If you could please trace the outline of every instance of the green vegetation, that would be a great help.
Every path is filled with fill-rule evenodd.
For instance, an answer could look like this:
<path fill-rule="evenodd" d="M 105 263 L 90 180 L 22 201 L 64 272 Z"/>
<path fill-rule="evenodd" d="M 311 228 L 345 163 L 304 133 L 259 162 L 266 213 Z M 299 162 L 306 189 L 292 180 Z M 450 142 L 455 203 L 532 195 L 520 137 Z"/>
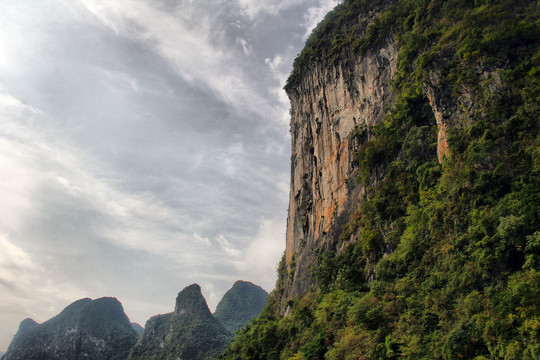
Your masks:
<path fill-rule="evenodd" d="M 228 343 L 230 339 L 230 334 L 213 318 L 207 318 L 179 316 L 175 313 L 171 314 L 159 315 L 150 319 L 145 326 L 145 331 L 137 344 L 133 348 L 128 359 L 142 359 L 146 360 L 169 359 L 179 359 L 177 358 L 198 360 L 211 359 L 218 355 Z"/>
<path fill-rule="evenodd" d="M 361 53 L 370 46 L 382 40 L 382 32 L 372 31 L 380 26 L 377 18 L 376 27 L 371 26 L 366 30 L 367 23 L 363 20 L 357 21 L 360 15 L 370 16 L 386 4 L 389 0 L 359 0 L 357 1 L 345 1 L 337 6 L 334 11 L 330 12 L 316 28 L 306 42 L 304 48 L 294 61 L 293 70 L 287 81 L 285 88 L 288 92 L 294 89 L 302 78 L 314 64 L 326 65 L 330 63 L 335 63 L 347 57 L 351 52 Z"/>
<path fill-rule="evenodd" d="M 133 360 L 173 360 L 180 359 L 201 360 L 212 359 L 222 351 L 230 341 L 231 335 L 211 313 L 203 296 L 199 285 L 193 284 L 182 290 L 178 295 L 174 313 L 155 316 L 148 320 L 143 333 L 136 345 L 132 348 L 128 359 Z"/>
<path fill-rule="evenodd" d="M 57 316 L 42 324 L 38 324 L 28 318 L 22 322 L 17 333 L 3 358 L 5 360 L 17 360 L 22 359 L 33 360 L 66 359 L 122 360 L 126 359 L 132 346 L 137 342 L 137 336 L 124 312 L 121 304 L 114 298 L 101 298 L 96 300 L 86 299 L 78 300 L 67 307 Z"/>
<path fill-rule="evenodd" d="M 250 322 L 253 318 L 257 317 L 264 307 L 268 297 L 268 293 L 260 287 L 249 282 L 241 281 L 237 281 L 229 291 L 227 291 L 217 306 L 214 315 L 218 320 L 229 332 L 234 333 L 241 328 Z"/>
<path fill-rule="evenodd" d="M 383 8 L 363 31 L 357 26 L 360 13 L 368 14 L 382 1 L 346 1 L 326 18 L 312 35 L 296 61 L 286 89 L 293 92 L 304 74 L 316 63 L 343 62 L 354 53 L 357 57 L 391 35 L 398 41 L 400 52 L 394 87 L 396 99 L 381 124 L 369 129 L 356 129 L 351 136 L 363 137 L 366 131 L 374 135 L 358 149 L 355 160 L 361 170 L 358 180 L 368 187 L 369 200 L 362 204 L 336 242 L 357 234 L 359 239 L 340 254 L 321 253 L 315 271 L 320 287 L 291 302 L 291 315 L 284 317 L 277 315 L 275 300 L 282 288 L 283 274 L 278 280 L 277 289 L 264 311 L 249 327 L 241 331 L 221 359 L 387 359 L 400 358 L 423 359 L 539 359 L 540 355 L 540 14 L 537 1 L 457 0 L 402 0 Z M 466 92 L 474 100 L 448 132 L 450 155 L 440 164 L 436 155 L 437 128 L 423 85 L 434 72 L 440 76 L 439 88 L 453 104 Z M 486 72 L 500 77 L 500 86 L 482 76 Z M 384 175 L 377 182 L 375 173 Z"/>

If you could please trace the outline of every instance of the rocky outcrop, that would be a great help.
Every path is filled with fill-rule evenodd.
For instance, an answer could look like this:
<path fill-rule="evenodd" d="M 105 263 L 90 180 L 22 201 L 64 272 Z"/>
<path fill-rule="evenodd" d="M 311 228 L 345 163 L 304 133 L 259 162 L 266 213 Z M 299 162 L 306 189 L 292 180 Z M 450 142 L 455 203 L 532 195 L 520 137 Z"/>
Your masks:
<path fill-rule="evenodd" d="M 114 298 L 104 298 L 93 300 L 86 298 L 75 302 L 64 309 L 60 314 L 40 325 L 31 319 L 26 319 L 21 322 L 19 329 L 3 358 L 5 360 L 37 360 L 60 359 L 119 359 L 126 359 L 130 349 L 136 343 L 137 335 L 118 300 Z"/>
<path fill-rule="evenodd" d="M 229 342 L 231 335 L 211 313 L 203 296 L 199 285 L 192 284 L 180 292 L 177 297 L 174 312 L 155 316 L 148 320 L 141 337 L 130 353 L 129 359 L 152 359 L 157 358 L 167 360 L 175 360 L 180 358 L 186 360 L 195 360 L 210 359 L 218 355 Z"/>
<path fill-rule="evenodd" d="M 456 89 L 452 85 L 452 81 L 447 79 L 447 74 L 442 71 L 444 62 L 449 60 L 442 58 L 436 66 L 437 70 L 431 70 L 427 79 L 423 85 L 425 93 L 429 101 L 437 122 L 438 132 L 438 145 L 437 150 L 439 162 L 442 162 L 444 158 L 450 155 L 450 151 L 448 143 L 448 132 L 454 127 L 459 126 L 461 127 L 469 125 L 477 119 L 486 116 L 482 111 L 484 107 L 481 97 L 488 93 L 492 97 L 501 93 L 504 87 L 500 74 L 496 69 L 477 67 L 473 73 L 475 75 L 474 86 L 464 84 Z M 465 68 L 468 64 L 460 64 Z M 452 89 L 457 94 L 452 94 Z"/>
<path fill-rule="evenodd" d="M 538 334 L 529 326 L 538 316 L 539 261 L 538 252 L 540 220 L 538 208 L 540 173 L 538 160 L 540 73 L 534 59 L 540 48 L 537 1 L 501 2 L 439 2 L 427 1 L 345 0 L 319 24 L 296 59 L 286 87 L 291 101 L 292 170 L 286 253 L 279 267 L 277 286 L 264 313 L 229 346 L 222 359 L 250 359 L 252 354 L 270 354 L 277 359 L 367 359 L 422 358 L 430 359 L 537 358 Z M 374 6 L 386 6 L 366 29 L 362 21 L 375 17 Z"/>
<path fill-rule="evenodd" d="M 359 146 L 358 139 L 351 137 L 353 130 L 359 128 L 368 129 L 381 120 L 385 108 L 393 101 L 390 90 L 391 82 L 396 70 L 397 56 L 397 46 L 390 37 L 384 44 L 360 57 L 330 67 L 314 66 L 302 79 L 299 84 L 288 92 L 291 102 L 291 135 L 292 145 L 291 168 L 291 185 L 287 226 L 285 258 L 289 274 L 282 299 L 281 312 L 286 312 L 286 301 L 306 292 L 313 283 L 309 267 L 314 263 L 317 249 L 332 246 L 329 234 L 337 231 L 339 217 L 345 212 L 353 212 L 358 199 L 364 195 L 362 185 L 357 185 L 354 180 L 357 169 L 354 163 L 354 153 Z"/>
<path fill-rule="evenodd" d="M 250 282 L 242 281 L 237 281 L 230 290 L 227 291 L 217 306 L 214 315 L 227 330 L 234 333 L 247 324 L 262 311 L 266 303 L 268 297 L 268 293 L 260 287 Z"/>

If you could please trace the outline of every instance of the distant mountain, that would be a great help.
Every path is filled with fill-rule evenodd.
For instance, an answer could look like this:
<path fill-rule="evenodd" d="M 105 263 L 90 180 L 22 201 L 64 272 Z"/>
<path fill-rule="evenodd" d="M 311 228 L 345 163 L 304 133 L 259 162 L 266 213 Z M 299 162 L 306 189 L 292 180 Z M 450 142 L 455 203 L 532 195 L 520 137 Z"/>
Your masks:
<path fill-rule="evenodd" d="M 122 360 L 126 359 L 130 349 L 137 342 L 137 335 L 124 311 L 120 302 L 116 299 L 107 297 L 94 300 L 87 298 L 76 301 L 67 307 L 57 316 L 40 325 L 30 318 L 22 321 L 17 332 L 2 360 L 40 360 L 59 359 Z"/>
<path fill-rule="evenodd" d="M 138 324 L 130 322 L 118 300 L 114 298 L 104 298 L 93 300 L 87 298 L 76 301 L 67 307 L 57 316 L 41 324 L 31 319 L 25 319 L 20 323 L 18 331 L 3 357 L 0 352 L 0 360 L 76 360 L 80 359 L 97 360 L 146 360 L 150 359 L 169 360 L 202 360 L 213 359 L 221 353 L 233 337 L 233 333 L 248 323 L 259 314 L 265 305 L 268 293 L 260 287 L 249 282 L 237 281 L 223 297 L 217 307 L 214 316 L 210 311 L 199 285 L 195 284 L 188 286 L 177 295 L 174 312 L 155 316 L 149 319 L 144 328 Z"/>
<path fill-rule="evenodd" d="M 265 305 L 268 297 L 268 293 L 260 287 L 250 282 L 242 281 L 237 281 L 230 290 L 226 292 L 216 309 L 214 315 L 221 323 L 224 327 L 232 333 L 234 333 L 242 327 L 247 324 L 261 312 Z"/>
<path fill-rule="evenodd" d="M 132 350 L 129 357 L 130 360 L 144 360 L 149 359 L 172 360 L 180 359 L 185 360 L 197 360 L 212 359 L 222 351 L 231 339 L 231 333 L 212 315 L 204 298 L 201 293 L 200 285 L 192 284 L 178 294 L 174 312 L 166 314 L 154 316 L 147 321 L 143 334 Z"/>
<path fill-rule="evenodd" d="M 131 323 L 132 328 L 136 331 L 136 333 L 140 335 L 144 330 L 144 329 L 140 324 L 136 323 Z"/>

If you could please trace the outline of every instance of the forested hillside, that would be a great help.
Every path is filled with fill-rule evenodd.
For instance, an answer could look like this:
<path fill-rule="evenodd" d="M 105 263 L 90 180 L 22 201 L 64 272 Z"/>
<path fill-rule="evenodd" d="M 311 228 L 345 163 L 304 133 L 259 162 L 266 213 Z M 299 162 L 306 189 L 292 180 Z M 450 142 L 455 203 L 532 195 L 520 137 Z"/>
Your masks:
<path fill-rule="evenodd" d="M 287 226 L 298 224 L 278 272 L 277 287 L 260 317 L 240 333 L 221 359 L 528 359 L 540 359 L 540 22 L 539 2 L 511 0 L 413 0 L 391 1 L 346 0 L 327 16 L 310 37 L 297 59 L 286 87 L 292 102 L 293 171 L 297 157 L 311 153 L 298 179 L 304 183 L 291 197 L 296 217 Z M 319 200 L 314 190 L 325 185 L 325 170 L 309 172 L 326 159 L 313 140 L 321 128 L 347 121 L 344 109 L 325 107 L 326 97 L 314 92 L 325 86 L 337 90 L 337 84 L 344 84 L 344 93 L 351 98 L 348 108 L 367 109 L 371 106 L 365 99 L 366 59 L 382 59 L 377 67 L 386 66 L 391 80 L 374 96 L 385 100 L 379 116 L 368 122 L 355 116 L 346 139 L 351 154 L 346 182 L 347 200 L 335 206 L 331 223 L 314 210 Z M 303 125 L 310 131 L 303 146 L 294 147 Z M 311 111 L 320 111 L 321 116 L 310 117 L 309 105 L 299 110 L 300 100 L 311 103 Z M 398 49 L 393 62 L 392 48 Z M 322 221 L 321 230 L 312 228 Z M 345 140 L 339 137 L 338 148 Z"/>

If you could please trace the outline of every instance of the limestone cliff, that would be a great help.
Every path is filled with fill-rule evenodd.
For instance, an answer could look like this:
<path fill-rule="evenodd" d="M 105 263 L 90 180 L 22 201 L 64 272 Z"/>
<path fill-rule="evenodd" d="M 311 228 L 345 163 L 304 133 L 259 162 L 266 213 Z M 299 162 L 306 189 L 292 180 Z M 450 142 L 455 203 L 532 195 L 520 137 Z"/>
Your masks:
<path fill-rule="evenodd" d="M 540 120 L 540 7 L 536 0 L 399 0 L 344 0 L 314 31 L 296 60 L 286 88 L 291 101 L 291 186 L 286 251 L 279 268 L 277 286 L 261 316 L 230 345 L 221 359 L 535 359 L 539 357 L 538 327 L 540 315 Z"/>
<path fill-rule="evenodd" d="M 314 284 L 311 268 L 315 262 L 318 249 L 334 249 L 337 245 L 335 239 L 344 224 L 338 220 L 351 217 L 356 210 L 360 199 L 366 196 L 363 185 L 354 182 L 359 170 L 354 161 L 354 155 L 361 143 L 369 139 L 371 128 L 381 121 L 385 111 L 394 99 L 391 90 L 391 83 L 397 68 L 398 45 L 390 35 L 382 43 L 359 56 L 350 54 L 333 62 L 321 61 L 306 64 L 301 76 L 286 87 L 291 103 L 291 185 L 287 225 L 285 258 L 288 274 L 281 303 L 281 313 L 286 312 L 286 301 L 306 292 Z M 364 30 L 372 23 L 375 13 L 361 13 L 357 21 Z M 350 135 L 357 129 L 366 129 L 365 137 L 361 140 Z M 380 11 L 393 2 L 389 1 L 373 11 Z"/>
<path fill-rule="evenodd" d="M 341 63 L 331 67 L 315 66 L 289 94 L 291 102 L 291 131 L 292 145 L 291 168 L 291 184 L 286 239 L 286 262 L 292 274 L 285 298 L 291 298 L 307 291 L 312 284 L 309 268 L 317 248 L 331 246 L 331 235 L 337 231 L 337 220 L 345 212 L 354 212 L 354 205 L 364 194 L 362 185 L 357 186 L 354 181 L 357 168 L 353 161 L 359 142 L 350 136 L 355 127 L 369 128 L 381 120 L 384 108 L 392 101 L 390 89 L 391 80 L 396 69 L 397 53 L 396 43 L 389 38 L 385 43 L 361 57 L 352 60 L 354 64 L 344 67 Z"/>
<path fill-rule="evenodd" d="M 280 284 L 280 313 L 287 313 L 287 301 L 305 293 L 315 284 L 312 270 L 317 261 L 317 254 L 322 250 L 332 250 L 339 254 L 355 237 L 339 239 L 346 225 L 365 201 L 370 201 L 365 187 L 375 185 L 384 178 L 387 164 L 383 162 L 369 174 L 368 178 L 360 181 L 356 155 L 363 145 L 373 139 L 374 129 L 388 114 L 396 99 L 395 83 L 400 60 L 411 55 L 404 54 L 397 35 L 380 25 L 387 14 L 402 11 L 396 1 L 375 1 L 371 3 L 349 1 L 342 7 L 349 7 L 349 13 L 336 20 L 331 12 L 314 35 L 320 43 L 308 42 L 303 52 L 296 61 L 295 68 L 286 87 L 291 103 L 291 183 L 286 238 L 285 263 L 287 275 Z M 495 64 L 461 62 L 456 65 L 451 52 L 445 50 L 423 70 L 422 97 L 429 102 L 431 113 L 424 125 L 437 128 L 437 154 L 440 164 L 450 153 L 448 134 L 457 128 L 463 129 L 486 116 L 485 105 L 486 96 L 496 97 L 506 88 Z M 456 85 L 454 79 L 458 70 L 469 72 L 470 81 Z M 386 243 L 381 253 L 392 251 Z M 401 69 L 401 83 L 408 75 Z M 370 40 L 377 31 L 378 40 Z M 361 49 L 354 52 L 355 45 Z"/>

